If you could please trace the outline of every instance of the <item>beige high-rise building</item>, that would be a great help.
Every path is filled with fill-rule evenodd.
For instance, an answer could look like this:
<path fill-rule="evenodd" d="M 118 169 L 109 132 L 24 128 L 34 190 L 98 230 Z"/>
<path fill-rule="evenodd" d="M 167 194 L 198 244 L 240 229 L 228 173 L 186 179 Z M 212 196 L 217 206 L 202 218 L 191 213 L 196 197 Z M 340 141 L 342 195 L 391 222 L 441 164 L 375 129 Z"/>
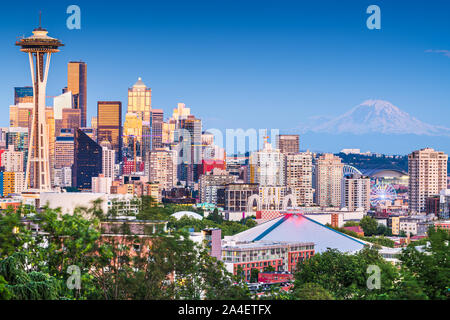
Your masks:
<path fill-rule="evenodd" d="M 340 207 L 341 201 L 341 181 L 343 177 L 343 164 L 340 158 L 331 154 L 322 154 L 317 161 L 315 170 L 316 186 L 316 201 L 319 206 L 328 207 Z"/>
<path fill-rule="evenodd" d="M 425 214 L 426 201 L 427 197 L 439 195 L 440 191 L 447 188 L 447 167 L 448 155 L 443 152 L 437 151 L 431 148 L 426 148 L 415 151 L 408 155 L 409 190 L 408 188 L 409 202 L 409 209 L 410 213 L 421 213 Z"/>
<path fill-rule="evenodd" d="M 341 207 L 346 207 L 350 211 L 354 211 L 357 209 L 362 208 L 367 212 L 370 208 L 370 177 L 364 176 L 357 174 L 353 174 L 348 176 L 347 176 L 342 179 L 342 190 Z"/>
<path fill-rule="evenodd" d="M 299 151 L 299 135 L 277 135 L 276 139 L 277 147 L 280 151 L 281 152 L 285 154 L 288 153 L 298 153 Z"/>
<path fill-rule="evenodd" d="M 176 151 L 172 150 L 158 149 L 150 150 L 148 154 L 149 168 L 149 182 L 154 183 L 158 182 L 161 190 L 170 190 L 176 184 L 177 180 Z"/>
<path fill-rule="evenodd" d="M 24 165 L 24 153 L 21 151 L 15 151 L 14 145 L 9 145 L 9 148 L 1 154 L 1 164 L 4 168 L 5 171 L 10 172 L 23 172 L 24 170 L 23 163 Z"/>
<path fill-rule="evenodd" d="M 149 88 L 145 85 L 140 77 L 139 77 L 137 82 L 130 88 L 128 90 L 128 104 L 127 113 L 133 113 L 137 114 L 140 119 L 144 121 L 150 121 L 151 103 L 151 88 Z"/>
<path fill-rule="evenodd" d="M 304 153 L 290 153 L 286 154 L 286 163 L 285 167 L 286 175 L 286 185 L 296 197 L 297 205 L 302 206 L 307 206 L 312 205 L 313 201 L 312 174 L 312 155 L 309 151 Z"/>

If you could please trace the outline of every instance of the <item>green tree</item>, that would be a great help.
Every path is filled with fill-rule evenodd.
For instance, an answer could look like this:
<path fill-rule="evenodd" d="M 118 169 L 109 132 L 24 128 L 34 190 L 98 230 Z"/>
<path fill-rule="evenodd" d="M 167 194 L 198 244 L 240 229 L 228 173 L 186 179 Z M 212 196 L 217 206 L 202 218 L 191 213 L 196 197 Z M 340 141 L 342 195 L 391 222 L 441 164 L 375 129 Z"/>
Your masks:
<path fill-rule="evenodd" d="M 450 234 L 448 231 L 439 229 L 435 230 L 434 227 L 429 227 L 428 234 L 429 243 L 420 252 L 412 243 L 403 251 L 400 257 L 402 264 L 402 268 L 410 272 L 416 278 L 418 283 L 423 285 L 423 292 L 431 299 L 447 299 L 448 291 L 450 287 L 450 253 L 449 246 Z"/>
<path fill-rule="evenodd" d="M 17 251 L 21 251 L 25 250 L 24 244 L 31 241 L 31 233 L 25 225 L 22 220 L 21 209 L 16 210 L 15 213 L 12 209 L 8 209 L 5 211 L 0 213 L 0 258 L 6 257 L 12 254 Z"/>
<path fill-rule="evenodd" d="M 346 223 L 345 221 L 344 227 L 346 227 L 359 226 L 359 223 L 355 221 L 347 221 Z"/>
<path fill-rule="evenodd" d="M 0 285 L 0 289 L 3 285 L 3 293 L 9 298 L 16 300 L 53 300 L 61 298 L 61 292 L 62 282 L 46 273 L 35 271 L 26 267 L 28 258 L 26 254 L 22 253 L 16 252 L 0 261 L 0 279 L 3 279 L 7 284 Z"/>
<path fill-rule="evenodd" d="M 258 279 L 259 269 L 255 268 L 253 268 L 251 269 L 250 278 L 250 283 L 254 283 L 258 282 Z"/>
<path fill-rule="evenodd" d="M 212 213 L 209 214 L 207 218 L 208 219 L 218 224 L 221 224 L 223 222 L 223 218 L 221 214 L 219 212 L 217 208 L 215 208 Z"/>
<path fill-rule="evenodd" d="M 8 286 L 8 284 L 4 278 L 4 277 L 0 275 L 0 300 L 7 300 L 11 299 L 12 295 L 10 291 L 7 286 Z"/>
<path fill-rule="evenodd" d="M 373 218 L 369 216 L 365 215 L 360 221 L 360 226 L 362 227 L 365 236 L 370 236 L 376 234 L 378 225 L 377 221 Z"/>
<path fill-rule="evenodd" d="M 334 300 L 334 298 L 331 293 L 319 285 L 314 283 L 305 283 L 300 286 L 294 290 L 294 298 L 297 300 Z"/>
<path fill-rule="evenodd" d="M 377 249 L 367 247 L 355 254 L 342 253 L 334 249 L 329 249 L 312 257 L 308 260 L 300 261 L 297 267 L 297 271 L 294 276 L 294 288 L 298 288 L 307 283 L 314 283 L 322 287 L 332 294 L 337 299 L 380 299 L 394 288 L 394 284 L 398 279 L 398 273 L 394 266 L 384 260 L 379 254 Z M 367 269 L 369 265 L 377 265 L 381 270 L 381 289 L 372 291 L 367 288 Z"/>

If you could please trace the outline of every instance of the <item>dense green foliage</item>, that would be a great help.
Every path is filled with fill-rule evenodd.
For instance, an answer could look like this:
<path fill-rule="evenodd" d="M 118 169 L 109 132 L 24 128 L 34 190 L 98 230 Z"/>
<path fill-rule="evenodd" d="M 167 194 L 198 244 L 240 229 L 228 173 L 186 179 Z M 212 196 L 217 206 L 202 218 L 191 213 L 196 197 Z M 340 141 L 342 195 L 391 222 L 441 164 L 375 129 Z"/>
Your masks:
<path fill-rule="evenodd" d="M 294 298 L 299 298 L 299 292 L 311 283 L 324 289 L 333 297 L 337 299 L 383 299 L 406 300 L 447 299 L 450 285 L 450 256 L 449 243 L 450 237 L 448 231 L 430 228 L 428 232 L 429 236 L 429 245 L 422 251 L 411 245 L 403 251 L 399 258 L 400 266 L 395 266 L 383 259 L 379 254 L 376 248 L 367 248 L 355 254 L 347 254 L 331 249 L 325 252 L 317 254 L 310 259 L 299 263 L 295 277 L 295 283 L 293 291 Z M 369 289 L 367 283 L 369 265 L 376 265 L 380 270 L 380 288 Z M 304 299 L 309 297 L 306 291 Z"/>
<path fill-rule="evenodd" d="M 254 226 L 256 222 L 250 218 L 235 222 L 225 221 L 217 210 L 202 220 L 186 218 L 176 220 L 169 215 L 180 210 L 194 210 L 203 215 L 201 210 L 184 206 L 159 206 L 149 197 L 141 202 L 140 219 L 168 221 L 169 232 L 158 231 L 146 237 L 133 235 L 125 223 L 114 229 L 115 236 L 109 236 L 101 231 L 101 224 L 106 218 L 97 200 L 90 208 L 78 208 L 70 216 L 46 207 L 39 212 L 23 207 L 14 212 L 10 210 L 0 211 L 0 299 L 107 299 L 299 299 L 303 300 L 316 299 L 448 299 L 450 274 L 449 255 L 449 235 L 448 231 L 429 229 L 428 245 L 421 252 L 411 245 L 400 255 L 401 267 L 396 267 L 382 258 L 375 247 L 367 248 L 355 254 L 347 254 L 334 250 L 328 250 L 298 264 L 293 288 L 287 291 L 275 286 L 263 295 L 252 296 L 242 278 L 242 269 L 234 276 L 227 272 L 223 263 L 210 256 L 207 251 L 190 240 L 187 230 L 192 227 L 196 231 L 209 227 L 221 228 L 224 235 L 231 235 Z M 380 268 L 381 288 L 368 289 L 368 268 L 371 264 Z M 80 287 L 71 289 L 68 284 L 72 274 L 68 272 L 70 265 L 80 269 Z M 365 237 L 361 239 L 387 245 L 390 240 L 382 237 Z M 258 272 L 252 269 L 251 280 L 257 281 Z M 338 229 L 353 236 L 350 231 Z"/>
<path fill-rule="evenodd" d="M 38 213 L 19 209 L 16 214 L 11 211 L 0 212 L 0 239 L 5 239 L 0 242 L 0 299 L 178 299 L 246 299 L 250 297 L 247 287 L 225 269 L 222 263 L 209 255 L 205 249 L 193 243 L 180 225 L 171 220 L 174 224 L 170 233 L 157 233 L 147 237 L 140 237 L 132 234 L 125 223 L 114 231 L 117 236 L 101 235 L 101 221 L 107 218 L 100 209 L 100 204 L 97 200 L 90 208 L 77 208 L 73 214 L 69 215 L 47 208 Z M 151 199 L 141 207 L 140 218 L 163 220 L 181 208 L 175 206 L 159 207 Z M 79 267 L 81 279 L 80 288 L 69 288 L 68 284 L 70 279 L 69 266 Z M 227 233 L 248 229 L 246 224 L 223 222 L 228 225 Z M 205 223 L 220 227 L 219 223 L 204 218 Z M 31 231 L 35 226 L 39 226 L 39 232 Z M 135 248 L 142 248 L 142 253 Z"/>

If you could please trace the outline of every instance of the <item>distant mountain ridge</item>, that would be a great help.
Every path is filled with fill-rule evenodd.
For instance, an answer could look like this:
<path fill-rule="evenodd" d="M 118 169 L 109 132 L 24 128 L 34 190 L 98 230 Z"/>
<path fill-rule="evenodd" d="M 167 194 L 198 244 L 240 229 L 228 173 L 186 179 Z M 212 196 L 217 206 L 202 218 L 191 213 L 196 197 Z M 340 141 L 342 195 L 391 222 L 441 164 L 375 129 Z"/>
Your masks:
<path fill-rule="evenodd" d="M 450 136 L 450 128 L 429 124 L 421 121 L 407 113 L 401 110 L 388 101 L 380 100 L 367 100 L 345 113 L 329 120 L 317 121 L 321 117 L 315 117 L 314 124 L 304 127 L 304 131 L 310 131 L 320 133 L 330 133 L 334 134 L 349 133 L 358 135 L 371 133 L 394 134 L 409 134 L 435 136 Z"/>

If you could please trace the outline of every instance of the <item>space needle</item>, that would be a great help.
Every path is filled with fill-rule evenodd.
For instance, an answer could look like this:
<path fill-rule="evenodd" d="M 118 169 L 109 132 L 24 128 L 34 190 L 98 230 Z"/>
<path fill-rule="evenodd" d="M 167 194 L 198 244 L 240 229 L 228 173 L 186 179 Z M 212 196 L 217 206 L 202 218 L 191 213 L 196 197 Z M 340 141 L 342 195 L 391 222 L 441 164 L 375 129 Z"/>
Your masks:
<path fill-rule="evenodd" d="M 46 104 L 46 87 L 51 55 L 53 53 L 59 52 L 58 48 L 64 45 L 57 39 L 47 36 L 48 30 L 41 28 L 41 17 L 39 17 L 39 27 L 33 30 L 33 35 L 27 38 L 23 38 L 16 42 L 16 45 L 21 47 L 21 51 L 27 53 L 29 58 L 33 88 L 34 105 L 33 109 L 32 124 L 29 143 L 25 182 L 27 191 L 38 193 L 51 190 L 51 183 L 49 159 L 49 142 L 45 112 Z"/>

